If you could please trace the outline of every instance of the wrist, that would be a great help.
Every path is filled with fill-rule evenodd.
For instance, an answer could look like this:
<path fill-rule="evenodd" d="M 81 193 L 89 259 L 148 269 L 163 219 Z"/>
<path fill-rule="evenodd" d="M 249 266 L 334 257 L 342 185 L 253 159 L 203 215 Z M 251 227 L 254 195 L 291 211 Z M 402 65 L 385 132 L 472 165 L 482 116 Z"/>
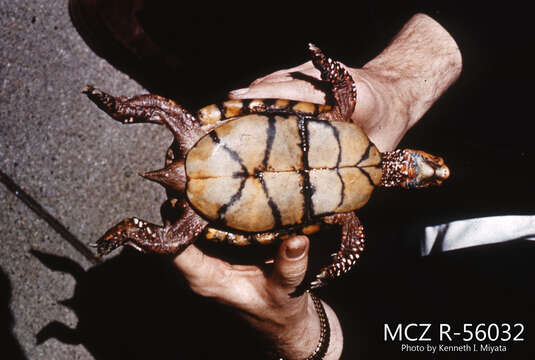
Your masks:
<path fill-rule="evenodd" d="M 287 360 L 300 360 L 305 359 L 314 352 L 319 341 L 321 332 L 320 325 L 320 320 L 311 296 L 308 292 L 304 294 L 303 310 L 296 315 L 285 319 L 285 323 L 279 334 L 273 334 L 273 341 L 274 347 L 280 355 Z"/>
<path fill-rule="evenodd" d="M 337 317 L 333 310 L 325 303 L 315 296 L 313 300 L 311 293 L 305 293 L 306 308 L 298 319 L 292 319 L 285 324 L 283 329 L 276 334 L 270 334 L 277 354 L 276 359 L 293 360 L 300 360 L 309 359 L 314 355 L 313 359 L 335 360 L 340 358 L 343 346 L 343 339 L 341 327 Z"/>
<path fill-rule="evenodd" d="M 397 88 L 390 79 L 385 78 L 383 74 L 374 72 L 369 69 L 349 69 L 355 81 L 357 90 L 357 105 L 352 119 L 361 126 L 380 151 L 389 151 L 395 148 L 410 126 L 409 127 L 410 118 L 408 110 L 409 106 L 399 94 Z"/>

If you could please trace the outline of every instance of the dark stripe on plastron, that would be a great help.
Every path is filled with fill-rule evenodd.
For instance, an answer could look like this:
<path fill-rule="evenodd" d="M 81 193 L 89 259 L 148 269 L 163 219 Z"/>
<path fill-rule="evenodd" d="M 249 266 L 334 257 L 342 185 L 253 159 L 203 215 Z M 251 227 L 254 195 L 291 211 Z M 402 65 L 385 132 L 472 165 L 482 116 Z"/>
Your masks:
<path fill-rule="evenodd" d="M 282 225 L 282 217 L 279 209 L 277 205 L 274 200 L 273 200 L 269 194 L 267 187 L 264 180 L 264 174 L 263 172 L 259 172 L 254 175 L 259 179 L 265 195 L 268 200 L 268 204 L 270 208 L 275 221 L 274 228 L 275 229 L 280 228 Z"/>
<path fill-rule="evenodd" d="M 300 174 L 303 178 L 303 186 L 302 191 L 304 199 L 304 205 L 302 223 L 307 223 L 311 219 L 314 212 L 312 200 L 312 196 L 314 192 L 314 189 L 310 181 L 309 170 L 310 170 L 308 158 L 309 142 L 308 119 L 301 116 L 298 116 L 297 122 L 299 135 L 301 140 L 300 146 L 302 153 L 302 158 L 303 170 L 299 171 Z"/>
<path fill-rule="evenodd" d="M 336 141 L 338 149 L 338 153 L 335 168 L 339 168 L 341 162 L 342 154 L 342 149 L 340 139 L 340 135 L 338 129 L 334 126 L 328 121 L 320 120 L 309 120 L 311 121 L 322 126 L 331 130 Z"/>
<path fill-rule="evenodd" d="M 317 116 L 319 112 L 319 104 L 315 103 L 313 104 L 314 106 L 314 114 L 312 115 Z"/>
<path fill-rule="evenodd" d="M 217 144 L 220 144 L 220 138 L 218 136 L 215 132 L 216 131 L 211 131 L 209 134 L 209 135 L 213 141 Z"/>
<path fill-rule="evenodd" d="M 242 100 L 242 108 L 241 113 L 244 115 L 249 114 L 250 112 L 249 106 L 252 100 L 253 99 L 246 99 Z"/>
<path fill-rule="evenodd" d="M 228 147 L 226 144 L 222 143 L 220 139 L 215 130 L 214 130 L 209 133 L 209 135 L 215 143 L 221 146 L 230 155 L 232 159 L 238 162 L 241 168 L 244 175 L 246 176 L 248 175 L 248 171 L 243 161 L 237 152 Z"/>
<path fill-rule="evenodd" d="M 218 210 L 217 215 L 218 213 L 218 220 L 214 223 L 218 224 L 221 224 L 226 225 L 226 220 L 225 222 L 224 216 L 228 210 L 230 206 L 231 206 L 237 201 L 241 198 L 247 177 L 244 177 L 241 182 L 238 191 L 233 194 L 231 198 L 227 203 L 222 205 Z"/>
<path fill-rule="evenodd" d="M 370 155 L 370 151 L 373 145 L 370 141 L 364 153 L 361 157 L 361 159 L 354 165 L 358 167 L 361 163 L 368 159 Z"/>
<path fill-rule="evenodd" d="M 276 120 L 275 118 L 272 114 L 268 119 L 268 125 L 266 137 L 267 137 L 265 150 L 264 154 L 264 158 L 262 162 L 262 170 L 267 170 L 267 166 L 271 152 L 274 140 L 275 140 L 276 134 Z"/>
<path fill-rule="evenodd" d="M 297 115 L 297 123 L 300 140 L 301 140 L 300 145 L 302 152 L 302 158 L 303 170 L 310 170 L 308 158 L 309 142 L 308 119 Z"/>
<path fill-rule="evenodd" d="M 337 175 L 341 183 L 342 188 L 341 189 L 340 199 L 338 205 L 337 204 L 338 207 L 342 205 L 344 201 L 345 197 L 345 184 L 340 173 L 340 165 L 342 157 L 342 148 L 340 140 L 340 135 L 338 129 L 329 122 L 325 121 L 324 123 L 328 124 L 328 125 L 331 129 L 336 140 L 338 148 L 338 155 L 337 159 L 336 166 L 335 165 Z"/>
<path fill-rule="evenodd" d="M 370 185 L 373 187 L 375 187 L 375 185 L 369 173 L 368 173 L 363 169 L 359 167 L 357 167 L 361 172 L 361 173 L 365 175 L 368 180 Z"/>
<path fill-rule="evenodd" d="M 338 168 L 336 168 L 336 172 L 339 179 L 341 183 L 341 194 L 339 204 L 338 202 L 337 207 L 341 206 L 344 202 L 345 198 L 345 183 L 340 173 L 340 169 Z"/>
<path fill-rule="evenodd" d="M 277 99 L 271 98 L 269 99 L 263 99 L 263 100 L 266 110 L 269 110 L 275 104 L 276 100 Z"/>
<path fill-rule="evenodd" d="M 226 119 L 226 107 L 224 103 L 217 103 L 216 105 L 219 110 L 221 115 L 218 121 L 221 121 Z"/>
<path fill-rule="evenodd" d="M 220 139 L 215 131 L 210 131 L 209 135 L 215 143 L 220 145 L 226 151 L 230 154 L 231 158 L 239 163 L 242 169 L 242 173 L 238 172 L 232 175 L 235 177 L 243 177 L 238 190 L 232 195 L 231 199 L 227 203 L 222 205 L 218 210 L 218 222 L 225 224 L 224 216 L 228 209 L 237 201 L 241 198 L 244 187 L 248 176 L 248 172 L 240 156 L 233 150 L 229 148 L 226 144 L 222 143 Z"/>

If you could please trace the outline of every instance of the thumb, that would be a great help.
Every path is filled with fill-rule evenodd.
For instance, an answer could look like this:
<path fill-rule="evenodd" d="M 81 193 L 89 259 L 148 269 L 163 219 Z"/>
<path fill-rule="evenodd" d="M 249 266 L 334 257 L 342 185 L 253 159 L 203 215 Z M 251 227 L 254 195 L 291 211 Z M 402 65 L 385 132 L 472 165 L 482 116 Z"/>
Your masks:
<path fill-rule="evenodd" d="M 308 257 L 309 239 L 305 236 L 296 236 L 283 241 L 279 248 L 277 256 L 275 260 L 274 268 L 270 279 L 273 284 L 274 285 L 284 289 L 295 289 L 303 280 L 307 269 Z"/>

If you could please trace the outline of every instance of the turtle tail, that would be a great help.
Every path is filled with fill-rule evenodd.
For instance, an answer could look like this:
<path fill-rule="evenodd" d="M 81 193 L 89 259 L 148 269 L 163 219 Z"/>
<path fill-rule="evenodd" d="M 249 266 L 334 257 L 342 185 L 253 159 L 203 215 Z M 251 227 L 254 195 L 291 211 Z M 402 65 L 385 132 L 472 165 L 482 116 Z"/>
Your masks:
<path fill-rule="evenodd" d="M 166 187 L 176 190 L 180 192 L 184 192 L 186 181 L 186 176 L 184 164 L 184 160 L 179 160 L 169 164 L 168 166 L 162 169 L 147 172 L 140 175 L 149 180 L 157 182 Z"/>

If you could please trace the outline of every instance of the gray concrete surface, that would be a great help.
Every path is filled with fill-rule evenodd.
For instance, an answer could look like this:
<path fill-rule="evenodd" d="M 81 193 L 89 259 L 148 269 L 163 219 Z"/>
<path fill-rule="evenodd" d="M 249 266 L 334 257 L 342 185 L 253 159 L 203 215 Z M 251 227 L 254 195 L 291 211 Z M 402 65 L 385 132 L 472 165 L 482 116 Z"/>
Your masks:
<path fill-rule="evenodd" d="M 142 92 L 140 86 L 97 56 L 88 48 L 71 23 L 67 8 L 68 1 L 0 0 L 0 77 L 1 85 L 0 168 L 84 243 L 91 243 L 111 225 L 125 216 L 136 214 L 148 220 L 159 222 L 159 206 L 165 195 L 162 188 L 137 176 L 138 172 L 159 167 L 171 137 L 164 129 L 153 126 L 137 126 L 125 127 L 109 119 L 81 94 L 80 89 L 88 82 L 114 93 L 131 94 Z M 9 309 L 14 320 L 12 332 L 27 359 L 93 359 L 83 345 L 70 345 L 51 339 L 37 346 L 35 335 L 50 321 L 59 321 L 74 329 L 79 321 L 74 313 L 57 302 L 72 296 L 76 283 L 71 275 L 49 270 L 28 251 L 33 249 L 70 258 L 87 269 L 92 264 L 0 183 L 0 230 L 2 245 L 0 249 L 0 267 L 12 285 Z"/>

